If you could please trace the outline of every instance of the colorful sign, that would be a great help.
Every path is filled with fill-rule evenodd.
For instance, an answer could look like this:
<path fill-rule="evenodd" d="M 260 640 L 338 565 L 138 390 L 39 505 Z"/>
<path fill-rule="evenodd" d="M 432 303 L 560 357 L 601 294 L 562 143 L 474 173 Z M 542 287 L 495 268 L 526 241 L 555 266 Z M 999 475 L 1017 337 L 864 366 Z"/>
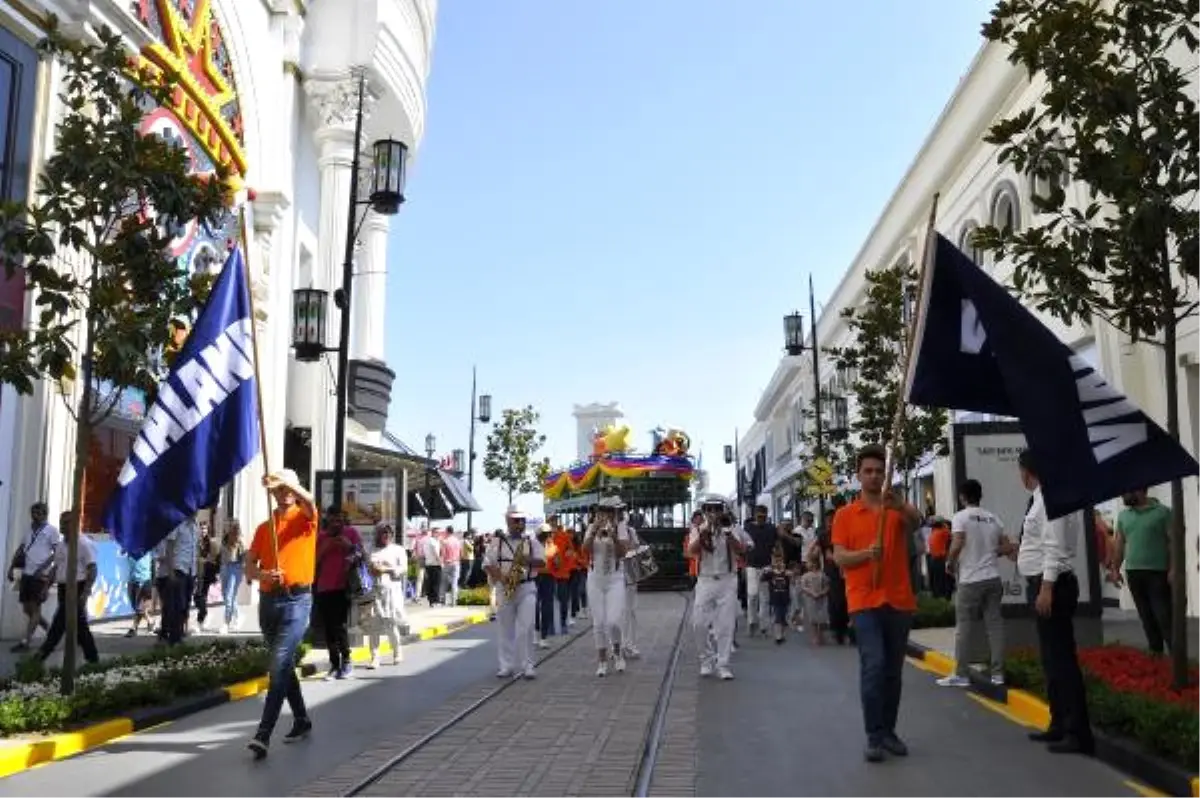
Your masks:
<path fill-rule="evenodd" d="M 592 487 L 601 475 L 621 479 L 644 478 L 671 478 L 689 481 L 695 476 L 695 466 L 689 457 L 670 457 L 659 455 L 609 455 L 604 458 L 591 462 L 579 464 L 565 470 L 548 474 L 543 483 L 543 496 L 551 500 L 561 498 L 565 493 L 583 491 Z"/>

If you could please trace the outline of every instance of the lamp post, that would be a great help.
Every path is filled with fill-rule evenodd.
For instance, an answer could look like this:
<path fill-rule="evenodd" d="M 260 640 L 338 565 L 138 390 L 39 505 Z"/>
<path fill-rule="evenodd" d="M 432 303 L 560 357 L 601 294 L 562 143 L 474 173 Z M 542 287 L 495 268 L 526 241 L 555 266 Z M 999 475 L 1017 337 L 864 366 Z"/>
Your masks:
<path fill-rule="evenodd" d="M 733 464 L 735 473 L 735 499 L 737 506 L 738 520 L 739 526 L 743 519 L 743 489 L 740 465 L 739 436 L 737 428 L 734 429 L 734 445 L 724 445 L 724 460 L 726 464 Z"/>
<path fill-rule="evenodd" d="M 475 442 L 476 422 L 487 424 L 491 419 L 491 407 L 492 397 L 488 394 L 484 394 L 477 397 L 477 384 L 476 369 L 473 365 L 472 374 L 471 411 L 469 440 L 468 463 L 468 491 L 473 493 L 473 482 L 475 462 L 477 455 L 475 448 Z M 472 511 L 468 509 L 467 518 L 467 531 L 472 530 Z"/>
<path fill-rule="evenodd" d="M 427 521 L 428 527 L 432 532 L 432 514 L 434 505 L 433 500 L 433 483 L 432 476 L 436 465 L 428 464 L 426 468 L 426 483 L 428 500 L 427 511 Z M 431 433 L 426 435 L 424 443 L 427 459 L 432 463 L 436 449 L 436 437 Z"/>
<path fill-rule="evenodd" d="M 336 347 L 330 348 L 325 341 L 328 297 L 328 291 L 311 288 L 296 289 L 293 298 L 294 323 L 293 345 L 297 362 L 317 362 L 326 352 L 337 351 L 333 502 L 332 509 L 340 510 L 344 480 L 350 332 L 350 318 L 355 242 L 367 213 L 358 218 L 358 206 L 367 205 L 378 214 L 395 216 L 404 200 L 405 175 L 408 149 L 403 142 L 391 139 L 378 140 L 373 143 L 371 189 L 368 200 L 359 200 L 359 166 L 366 85 L 366 75 L 364 70 L 358 73 L 357 106 L 353 143 L 354 155 L 351 165 L 347 228 L 341 288 L 334 292 L 334 302 L 340 311 L 339 339 Z"/>

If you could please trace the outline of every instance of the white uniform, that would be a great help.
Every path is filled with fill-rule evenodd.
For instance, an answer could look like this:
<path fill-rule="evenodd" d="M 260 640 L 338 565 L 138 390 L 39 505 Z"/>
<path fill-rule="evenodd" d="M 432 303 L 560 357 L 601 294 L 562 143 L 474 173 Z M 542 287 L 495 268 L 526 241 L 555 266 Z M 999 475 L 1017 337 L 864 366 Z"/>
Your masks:
<path fill-rule="evenodd" d="M 616 557 L 614 537 L 596 537 L 598 526 L 591 524 L 586 532 L 584 544 L 592 543 L 592 558 L 587 580 L 588 605 L 592 616 L 593 630 L 597 650 L 612 650 L 620 646 L 622 639 L 622 629 L 625 619 L 626 582 L 624 564 Z"/>
<path fill-rule="evenodd" d="M 636 612 L 637 608 L 637 584 L 628 560 L 625 564 L 626 579 L 625 584 L 625 593 L 624 618 L 622 626 L 622 643 L 625 654 L 637 656 L 636 636 L 637 626 Z M 642 544 L 635 529 L 623 521 L 618 527 L 618 534 L 626 541 L 630 551 L 634 550 Z"/>
<path fill-rule="evenodd" d="M 738 611 L 736 561 L 730 545 L 730 539 L 744 540 L 739 529 L 724 526 L 713 534 L 713 552 L 701 549 L 694 596 L 693 621 L 696 648 L 700 655 L 701 673 L 708 674 L 715 667 L 723 671 L 727 670 L 732 649 L 734 628 Z M 688 544 L 699 537 L 699 530 L 694 529 L 689 535 Z M 709 644 L 710 629 L 715 639 L 715 652 Z M 701 524 L 701 531 L 707 527 L 706 521 Z"/>
<path fill-rule="evenodd" d="M 506 535 L 493 540 L 486 549 L 484 567 L 498 566 L 500 573 L 497 592 L 497 620 L 499 675 L 509 675 L 519 670 L 533 674 L 533 628 L 536 604 L 535 576 L 530 572 L 517 587 L 511 600 L 506 598 L 502 586 L 509 572 L 518 549 L 522 550 L 527 562 L 533 560 L 544 560 L 544 547 L 535 539 L 523 534 L 517 536 Z"/>

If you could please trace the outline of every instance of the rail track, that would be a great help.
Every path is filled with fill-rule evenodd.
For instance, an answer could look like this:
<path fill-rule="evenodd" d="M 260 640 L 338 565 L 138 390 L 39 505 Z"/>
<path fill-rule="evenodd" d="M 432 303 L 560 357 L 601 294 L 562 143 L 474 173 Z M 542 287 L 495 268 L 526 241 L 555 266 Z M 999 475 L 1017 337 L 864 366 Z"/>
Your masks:
<path fill-rule="evenodd" d="M 665 724 L 665 720 L 674 683 L 684 631 L 690 618 L 692 602 L 689 594 L 677 593 L 686 603 L 670 654 L 661 689 L 650 721 L 635 778 L 634 796 L 648 796 Z M 359 796 L 423 749 L 510 688 L 521 679 L 515 676 L 504 681 L 428 733 L 396 754 L 340 794 L 345 798 Z M 537 660 L 538 667 L 551 660 L 591 633 L 590 625 L 573 634 L 567 642 Z"/>

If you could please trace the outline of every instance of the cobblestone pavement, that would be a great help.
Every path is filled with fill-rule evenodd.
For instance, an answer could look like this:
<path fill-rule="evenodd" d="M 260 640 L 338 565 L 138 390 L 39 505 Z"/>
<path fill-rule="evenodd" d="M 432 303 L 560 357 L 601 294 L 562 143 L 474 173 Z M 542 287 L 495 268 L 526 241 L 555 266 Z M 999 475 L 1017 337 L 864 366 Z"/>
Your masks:
<path fill-rule="evenodd" d="M 639 644 L 643 657 L 630 663 L 626 672 L 599 679 L 594 674 L 596 653 L 591 641 L 590 627 L 576 627 L 576 638 L 560 638 L 563 651 L 540 668 L 537 680 L 519 682 L 419 750 L 368 789 L 365 795 L 628 795 L 632 791 L 648 731 L 676 635 L 687 604 L 682 594 L 642 594 L 639 598 Z M 339 795 L 496 687 L 495 680 L 473 685 L 401 733 L 360 754 L 330 774 L 298 791 L 298 795 Z M 675 786 L 690 759 L 683 751 L 687 743 L 681 736 L 660 766 L 672 779 L 666 791 L 676 795 L 691 792 Z M 690 709 L 684 703 L 675 709 L 678 713 L 695 712 L 694 701 Z"/>

